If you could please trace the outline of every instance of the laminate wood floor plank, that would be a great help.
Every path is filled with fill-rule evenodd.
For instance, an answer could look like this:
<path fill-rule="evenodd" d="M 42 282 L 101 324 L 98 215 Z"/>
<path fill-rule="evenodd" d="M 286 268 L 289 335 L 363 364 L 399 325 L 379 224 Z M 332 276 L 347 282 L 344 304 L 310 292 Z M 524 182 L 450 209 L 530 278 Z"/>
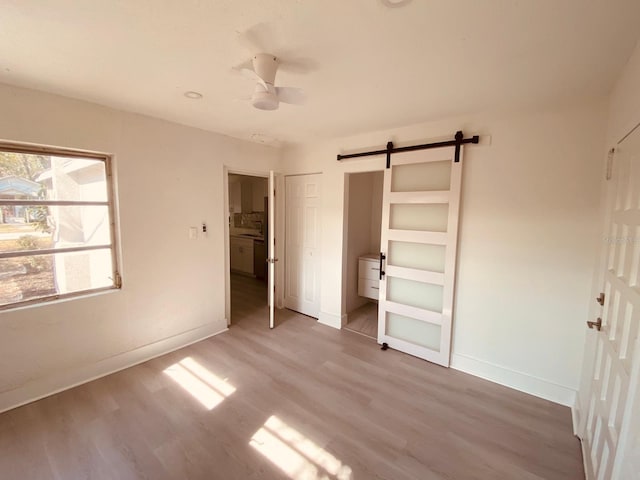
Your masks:
<path fill-rule="evenodd" d="M 469 479 L 568 480 L 584 478 L 579 442 L 573 435 L 569 409 L 451 369 L 446 369 L 392 350 L 382 351 L 371 338 L 348 331 L 340 331 L 318 324 L 314 319 L 286 310 L 276 311 L 276 329 L 268 330 L 265 284 L 252 278 L 232 275 L 232 323 L 230 331 L 142 364 L 0 415 L 0 479 L 191 479 L 258 480 L 301 479 L 368 480 L 465 480 Z"/>
<path fill-rule="evenodd" d="M 362 334 L 372 338 L 377 338 L 378 322 L 378 304 L 373 302 L 369 302 L 348 313 L 348 322 L 345 328 Z"/>

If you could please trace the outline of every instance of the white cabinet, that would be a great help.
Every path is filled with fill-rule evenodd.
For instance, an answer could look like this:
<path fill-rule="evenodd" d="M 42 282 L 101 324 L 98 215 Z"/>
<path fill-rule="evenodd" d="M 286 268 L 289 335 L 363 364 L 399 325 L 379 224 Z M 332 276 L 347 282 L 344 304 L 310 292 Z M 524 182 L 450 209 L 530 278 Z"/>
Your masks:
<path fill-rule="evenodd" d="M 241 190 L 241 185 L 238 181 L 233 183 L 229 183 L 229 207 L 230 213 L 241 213 L 242 209 Z"/>
<path fill-rule="evenodd" d="M 232 270 L 253 275 L 254 271 L 254 240 L 252 239 L 230 236 L 230 267 Z"/>
<path fill-rule="evenodd" d="M 360 296 L 377 300 L 379 296 L 379 276 L 380 272 L 379 265 L 379 257 L 375 254 L 370 254 L 365 256 L 359 257 L 358 280 L 358 294 Z"/>
<path fill-rule="evenodd" d="M 229 207 L 230 213 L 249 213 L 254 211 L 254 201 L 252 184 L 249 182 L 242 182 L 236 181 L 229 183 Z"/>
<path fill-rule="evenodd" d="M 253 207 L 253 190 L 251 182 L 243 182 L 241 185 L 241 203 L 242 213 L 250 213 L 254 210 Z"/>

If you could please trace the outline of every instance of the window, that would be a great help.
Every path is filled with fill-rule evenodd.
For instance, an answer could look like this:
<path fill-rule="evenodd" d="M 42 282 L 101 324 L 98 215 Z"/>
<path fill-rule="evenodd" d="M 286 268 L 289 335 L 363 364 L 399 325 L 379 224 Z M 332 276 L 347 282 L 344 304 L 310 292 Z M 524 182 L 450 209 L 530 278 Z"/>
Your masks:
<path fill-rule="evenodd" d="M 0 309 L 120 287 L 121 283 L 116 260 L 112 181 L 109 156 L 104 155 L 51 148 L 29 147 L 0 143 Z"/>

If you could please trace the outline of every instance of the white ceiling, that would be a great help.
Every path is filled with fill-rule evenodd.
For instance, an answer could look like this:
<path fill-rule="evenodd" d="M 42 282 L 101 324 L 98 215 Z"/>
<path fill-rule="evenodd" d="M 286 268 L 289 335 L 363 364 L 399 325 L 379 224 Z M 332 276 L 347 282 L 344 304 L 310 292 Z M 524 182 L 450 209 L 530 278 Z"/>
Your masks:
<path fill-rule="evenodd" d="M 249 139 L 255 134 L 287 142 L 346 135 L 485 110 L 526 107 L 560 102 L 565 103 L 607 94 L 634 46 L 639 34 L 640 8 L 639 0 L 414 0 L 402 8 L 387 8 L 377 0 L 0 0 L 0 82 L 43 90 Z M 248 38 L 258 39 L 271 54 L 301 60 L 308 74 L 280 71 L 275 84 L 304 87 L 310 99 L 303 107 L 284 105 L 276 112 L 259 111 L 239 99 L 252 93 L 253 83 L 233 73 L 230 68 L 251 57 L 246 45 Z M 182 94 L 190 89 L 203 93 L 203 100 L 189 100 Z"/>

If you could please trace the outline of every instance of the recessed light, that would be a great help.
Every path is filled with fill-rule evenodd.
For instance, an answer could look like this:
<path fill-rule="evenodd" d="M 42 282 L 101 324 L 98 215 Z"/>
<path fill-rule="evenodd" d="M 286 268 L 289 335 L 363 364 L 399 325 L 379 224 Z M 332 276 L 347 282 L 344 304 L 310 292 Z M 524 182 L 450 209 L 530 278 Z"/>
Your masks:
<path fill-rule="evenodd" d="M 184 93 L 184 96 L 190 99 L 202 99 L 203 97 L 203 95 L 201 93 L 193 91 L 188 91 Z"/>
<path fill-rule="evenodd" d="M 396 8 L 405 6 L 409 4 L 413 0 L 380 0 L 381 3 L 385 6 L 391 8 Z"/>

